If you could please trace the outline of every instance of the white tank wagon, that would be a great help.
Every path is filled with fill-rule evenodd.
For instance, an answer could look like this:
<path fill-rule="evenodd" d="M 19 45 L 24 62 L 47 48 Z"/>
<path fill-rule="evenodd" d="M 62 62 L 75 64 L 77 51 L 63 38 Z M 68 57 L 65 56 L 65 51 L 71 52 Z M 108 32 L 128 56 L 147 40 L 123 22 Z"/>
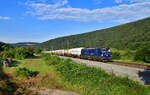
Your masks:
<path fill-rule="evenodd" d="M 81 54 L 82 49 L 85 49 L 81 47 L 82 48 L 77 48 L 69 49 L 69 51 L 70 55 L 74 57 L 78 57 L 82 55 Z"/>
<path fill-rule="evenodd" d="M 53 52 L 51 51 L 42 51 L 42 53 L 46 53 L 51 54 Z"/>
<path fill-rule="evenodd" d="M 63 55 L 68 56 L 78 57 L 82 55 L 81 54 L 82 49 L 85 49 L 81 47 L 81 48 L 65 49 L 59 50 L 47 51 L 43 51 L 43 53 L 46 53 L 58 55 L 62 55 L 63 57 Z"/>
<path fill-rule="evenodd" d="M 70 55 L 70 53 L 69 49 L 65 49 L 64 51 L 64 55 L 66 55 L 66 56 Z"/>
<path fill-rule="evenodd" d="M 55 54 L 60 55 L 64 55 L 64 51 L 66 50 L 58 50 L 56 51 L 57 53 Z"/>

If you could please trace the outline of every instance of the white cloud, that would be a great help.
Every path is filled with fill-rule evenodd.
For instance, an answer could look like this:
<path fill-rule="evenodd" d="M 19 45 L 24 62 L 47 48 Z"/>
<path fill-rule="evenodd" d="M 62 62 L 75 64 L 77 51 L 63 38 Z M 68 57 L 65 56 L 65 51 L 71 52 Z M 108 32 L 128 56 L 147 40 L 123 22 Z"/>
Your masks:
<path fill-rule="evenodd" d="M 124 1 L 123 0 L 115 0 L 116 3 L 120 3 Z"/>
<path fill-rule="evenodd" d="M 67 0 L 62 1 L 64 2 L 54 4 L 34 3 L 28 4 L 28 7 L 29 5 L 31 9 L 25 13 L 30 14 L 34 16 L 37 16 L 38 19 L 43 20 L 47 20 L 60 19 L 82 21 L 99 21 L 97 22 L 105 21 L 122 22 L 127 22 L 143 18 L 150 16 L 150 2 L 143 2 L 126 5 L 128 4 L 125 4 L 121 5 L 112 7 L 102 8 L 92 10 L 79 8 L 65 7 L 65 5 L 69 3 L 68 2 Z"/>
<path fill-rule="evenodd" d="M 9 20 L 10 18 L 11 17 L 6 17 L 0 16 L 0 20 Z"/>
<path fill-rule="evenodd" d="M 146 2 L 150 1 L 150 0 L 115 0 L 116 3 L 121 3 L 126 2 L 135 3 L 142 2 Z"/>

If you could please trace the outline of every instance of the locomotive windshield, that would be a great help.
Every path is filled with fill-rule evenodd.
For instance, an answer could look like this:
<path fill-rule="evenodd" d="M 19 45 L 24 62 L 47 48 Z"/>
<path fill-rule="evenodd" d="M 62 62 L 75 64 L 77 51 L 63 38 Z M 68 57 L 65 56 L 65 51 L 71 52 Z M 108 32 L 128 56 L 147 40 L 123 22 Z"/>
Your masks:
<path fill-rule="evenodd" d="M 110 48 L 106 47 L 105 47 L 101 49 L 103 50 L 101 51 L 106 52 L 111 52 Z"/>
<path fill-rule="evenodd" d="M 106 47 L 102 48 L 102 55 L 105 57 L 111 57 L 111 52 L 110 48 Z"/>

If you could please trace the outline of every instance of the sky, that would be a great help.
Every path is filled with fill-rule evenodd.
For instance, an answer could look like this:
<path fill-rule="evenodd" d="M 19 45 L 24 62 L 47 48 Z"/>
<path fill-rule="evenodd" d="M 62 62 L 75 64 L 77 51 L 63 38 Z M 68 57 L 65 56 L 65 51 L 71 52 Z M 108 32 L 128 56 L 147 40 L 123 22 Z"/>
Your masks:
<path fill-rule="evenodd" d="M 118 25 L 123 24 L 141 19 L 148 17 L 150 17 L 150 0 L 1 0 L 0 3 L 0 41 L 6 42 L 7 43 L 28 42 L 42 42 L 59 37 L 70 35 L 78 34 L 92 31 L 111 27 Z"/>

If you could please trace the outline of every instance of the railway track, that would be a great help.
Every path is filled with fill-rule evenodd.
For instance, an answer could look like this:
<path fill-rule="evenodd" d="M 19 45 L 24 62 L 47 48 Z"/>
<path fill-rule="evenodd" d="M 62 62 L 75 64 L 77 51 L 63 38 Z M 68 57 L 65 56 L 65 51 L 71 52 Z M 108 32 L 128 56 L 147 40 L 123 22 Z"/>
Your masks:
<path fill-rule="evenodd" d="M 146 70 L 150 70 L 150 65 L 140 64 L 135 63 L 121 62 L 114 61 L 110 62 L 105 62 L 103 63 L 109 64 L 113 64 L 123 66 L 134 68 L 145 69 Z M 72 57 L 75 58 L 87 60 L 90 60 L 100 62 L 100 61 L 89 59 L 80 58 L 76 57 Z M 67 57 L 68 57 L 68 56 L 67 55 Z M 70 56 L 70 58 L 71 58 L 71 57 Z"/>
<path fill-rule="evenodd" d="M 118 62 L 112 61 L 114 62 L 105 62 L 108 64 L 112 64 L 124 66 L 135 68 L 143 69 L 150 70 L 150 65 L 139 64 L 133 63 L 122 62 Z"/>

